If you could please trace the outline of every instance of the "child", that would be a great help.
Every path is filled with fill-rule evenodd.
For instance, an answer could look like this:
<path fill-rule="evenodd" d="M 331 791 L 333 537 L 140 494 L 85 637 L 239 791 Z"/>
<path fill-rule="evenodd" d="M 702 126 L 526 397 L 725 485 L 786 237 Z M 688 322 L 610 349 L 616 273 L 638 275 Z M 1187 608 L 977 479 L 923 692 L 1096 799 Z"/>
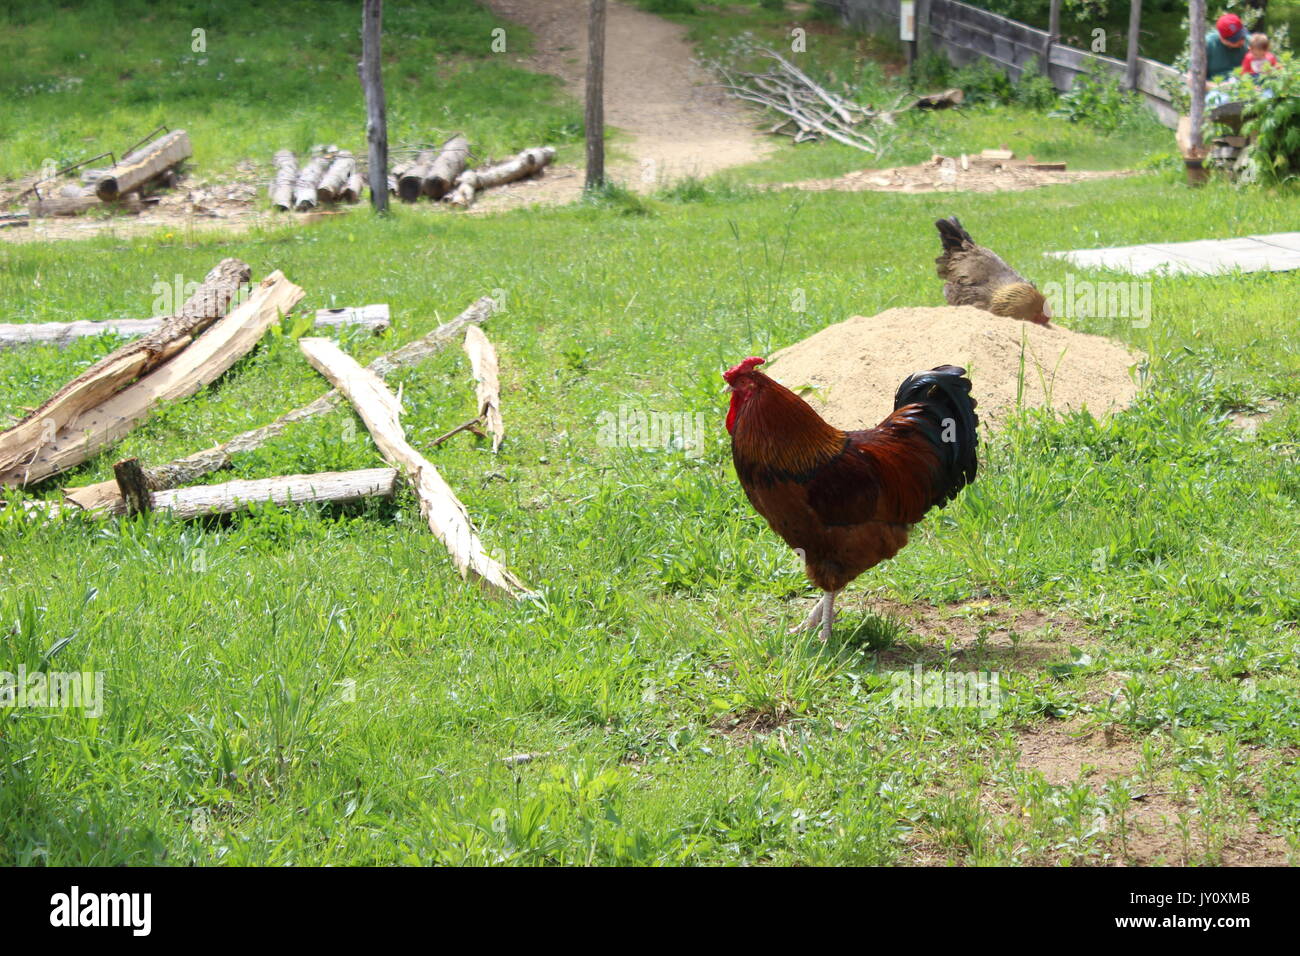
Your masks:
<path fill-rule="evenodd" d="M 1278 63 L 1276 56 L 1269 51 L 1269 38 L 1261 32 L 1251 35 L 1249 49 L 1243 61 L 1242 68 L 1243 73 L 1247 75 L 1257 75 L 1272 67 L 1276 67 Z"/>

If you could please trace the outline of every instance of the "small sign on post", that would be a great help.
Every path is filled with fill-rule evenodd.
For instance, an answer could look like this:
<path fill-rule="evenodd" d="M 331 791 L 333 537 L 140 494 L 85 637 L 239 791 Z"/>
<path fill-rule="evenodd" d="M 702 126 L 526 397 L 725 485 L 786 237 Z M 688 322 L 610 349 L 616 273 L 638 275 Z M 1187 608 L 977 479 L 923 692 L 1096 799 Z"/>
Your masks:
<path fill-rule="evenodd" d="M 900 0 L 900 40 L 906 42 L 914 42 L 916 38 L 915 21 L 915 5 L 914 0 Z"/>

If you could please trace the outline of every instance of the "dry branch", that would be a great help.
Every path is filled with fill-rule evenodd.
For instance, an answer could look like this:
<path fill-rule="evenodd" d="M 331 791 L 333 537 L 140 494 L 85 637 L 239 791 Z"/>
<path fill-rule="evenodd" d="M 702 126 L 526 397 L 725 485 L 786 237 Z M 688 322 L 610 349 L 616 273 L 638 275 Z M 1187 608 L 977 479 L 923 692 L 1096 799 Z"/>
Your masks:
<path fill-rule="evenodd" d="M 269 327 L 298 303 L 305 293 L 277 271 L 265 278 L 249 299 L 217 321 L 196 339 L 160 339 L 173 357 L 98 404 L 81 411 L 55 430 L 44 426 L 44 415 L 37 415 L 38 442 L 23 449 L 20 459 L 0 468 L 0 485 L 27 485 L 73 467 L 130 432 L 159 404 L 187 397 L 222 374 L 241 357 L 249 352 Z M 119 359 L 104 373 L 136 368 L 135 352 L 118 351 Z M 97 373 L 86 387 L 102 394 L 102 381 Z M 143 345 L 153 338 L 130 344 L 149 357 Z M 87 394 L 79 386 L 76 395 Z"/>
<path fill-rule="evenodd" d="M 486 335 L 479 326 L 471 326 L 466 330 L 464 348 L 470 360 L 472 372 L 476 383 L 476 393 L 479 415 L 492 435 L 492 452 L 497 453 L 504 437 L 504 426 L 500 408 L 499 381 L 499 370 L 496 352 Z"/>
<path fill-rule="evenodd" d="M 343 398 L 337 390 L 332 390 L 312 402 L 286 413 L 267 425 L 241 433 L 221 444 L 158 467 L 147 469 L 151 488 L 168 488 L 192 482 L 205 475 L 229 467 L 233 456 L 257 449 L 280 434 L 292 424 L 329 412 L 342 403 Z M 496 305 L 492 299 L 483 296 L 459 315 L 418 339 L 372 361 L 367 368 L 383 378 L 398 369 L 416 365 L 450 345 L 467 325 L 484 322 L 494 312 Z M 66 498 L 83 509 L 121 513 L 123 507 L 116 483 L 107 481 L 66 490 Z"/>
<path fill-rule="evenodd" d="M 187 133 L 183 130 L 175 130 L 123 158 L 121 162 L 106 171 L 95 183 L 95 191 L 99 199 L 107 202 L 138 189 L 154 178 L 175 167 L 192 155 L 192 149 Z"/>
<path fill-rule="evenodd" d="M 486 553 L 465 508 L 431 462 L 408 443 L 400 421 L 400 404 L 397 398 L 373 372 L 364 369 L 329 340 L 303 337 L 298 343 L 311 364 L 348 398 L 365 424 L 386 460 L 402 469 L 420 501 L 420 509 L 431 530 L 447 547 L 462 577 L 473 576 L 495 592 L 514 597 L 521 597 L 526 588 L 513 574 Z"/>

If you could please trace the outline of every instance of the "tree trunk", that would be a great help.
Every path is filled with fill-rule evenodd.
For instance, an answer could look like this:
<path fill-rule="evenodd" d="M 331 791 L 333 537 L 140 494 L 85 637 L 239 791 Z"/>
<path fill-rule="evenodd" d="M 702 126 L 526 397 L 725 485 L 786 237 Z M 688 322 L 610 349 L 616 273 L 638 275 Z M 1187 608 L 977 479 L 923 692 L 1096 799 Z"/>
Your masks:
<path fill-rule="evenodd" d="M 588 58 L 586 80 L 585 124 L 586 130 L 586 167 L 585 190 L 599 189 L 605 182 L 604 159 L 604 125 L 603 92 L 605 37 L 605 0 L 590 0 L 588 27 Z"/>
<path fill-rule="evenodd" d="M 297 160 L 291 150 L 280 150 L 274 155 L 275 176 L 269 191 L 270 199 L 274 207 L 282 211 L 291 210 L 293 203 L 293 191 L 298 172 Z"/>
<path fill-rule="evenodd" d="M 122 195 L 136 190 L 163 172 L 176 166 L 192 155 L 192 149 L 187 133 L 183 130 L 175 130 L 129 155 L 105 173 L 95 184 L 96 195 L 103 201 L 111 201 Z"/>
<path fill-rule="evenodd" d="M 368 429 L 385 460 L 402 470 L 420 502 L 420 509 L 431 530 L 447 547 L 462 577 L 473 577 L 495 593 L 518 598 L 526 591 L 523 584 L 506 568 L 486 553 L 466 509 L 432 463 L 409 444 L 400 422 L 401 407 L 397 398 L 374 373 L 364 369 L 329 340 L 303 337 L 298 343 L 309 362 L 349 400 Z"/>
<path fill-rule="evenodd" d="M 1138 78 L 1140 31 L 1142 0 L 1130 0 L 1130 13 L 1125 80 L 1128 89 L 1133 90 L 1137 88 Z"/>
<path fill-rule="evenodd" d="M 381 40 L 382 34 L 382 0 L 364 0 L 362 37 L 363 45 L 363 58 L 360 66 L 361 78 L 367 106 L 367 133 L 369 174 L 372 206 L 376 212 L 385 213 L 388 209 L 388 192 L 386 186 L 388 163 L 388 143 L 386 119 L 386 105 L 382 74 Z"/>

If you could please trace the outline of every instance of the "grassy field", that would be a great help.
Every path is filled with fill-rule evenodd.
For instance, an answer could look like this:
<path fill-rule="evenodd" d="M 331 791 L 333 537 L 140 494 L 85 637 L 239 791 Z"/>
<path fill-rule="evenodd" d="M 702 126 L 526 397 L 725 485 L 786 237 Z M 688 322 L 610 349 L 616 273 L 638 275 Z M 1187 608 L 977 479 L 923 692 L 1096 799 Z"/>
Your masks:
<path fill-rule="evenodd" d="M 501 558 L 540 594 L 533 602 L 495 604 L 459 580 L 410 499 L 337 508 L 286 508 L 185 525 L 162 517 L 39 522 L 0 510 L 0 667 L 104 672 L 104 712 L 0 710 L 0 864 L 623 864 L 1282 862 L 1300 853 L 1300 343 L 1292 275 L 1157 279 L 1149 328 L 1109 318 L 1067 319 L 1069 327 L 1114 336 L 1145 352 L 1147 388 L 1134 407 L 1105 421 L 1024 415 L 1004 433 L 986 436 L 978 482 L 921 526 L 908 548 L 849 588 L 831 643 L 785 636 L 812 596 L 796 560 L 750 509 L 731 471 L 720 370 L 854 314 L 941 302 L 933 219 L 953 213 L 1041 283 L 1066 278 L 1043 250 L 1294 230 L 1296 194 L 1184 186 L 1179 173 L 1156 169 L 1138 176 L 1021 193 L 954 196 L 759 192 L 742 185 L 756 170 L 658 195 L 464 218 L 400 208 L 388 222 L 360 213 L 282 230 L 0 246 L 0 296 L 9 322 L 146 315 L 156 282 L 198 278 L 223 255 L 243 257 L 258 276 L 277 267 L 309 292 L 300 309 L 388 301 L 396 324 L 385 340 L 343 338 L 361 361 L 420 335 L 485 293 L 504 292 L 506 308 L 485 326 L 501 354 L 507 440 L 498 457 L 466 435 L 429 452 Z M 263 423 L 325 390 L 285 327 L 208 390 L 161 412 L 112 451 L 36 491 L 108 477 L 119 456 L 164 462 Z M 342 411 L 297 426 L 212 480 L 380 465 L 363 426 Z M 474 413 L 466 358 L 456 349 L 390 380 L 404 387 L 407 433 L 418 447 Z M 114 344 L 84 341 L 71 348 L 0 352 L 0 415 L 20 414 Z M 890 705 L 891 675 L 920 665 L 935 673 L 998 672 L 1003 701 L 996 712 Z M 704 454 L 609 445 L 601 416 L 625 408 L 701 416 Z M 939 127 L 953 148 L 980 149 L 996 137 L 1047 136 L 1050 125 L 1020 110 L 988 108 Z M 815 176 L 844 160 L 828 146 L 778 152 L 772 168 Z M 269 131 L 234 134 L 222 157 L 270 148 L 284 112 L 250 101 Z M 41 150 L 5 138 L 0 164 L 13 171 Z M 1254 434 L 1231 427 L 1230 415 L 1274 408 Z M 54 37 L 62 12 L 24 27 Z M 474 128 L 478 116 L 452 114 L 445 127 Z M 124 102 L 114 128 L 134 126 Z"/>

